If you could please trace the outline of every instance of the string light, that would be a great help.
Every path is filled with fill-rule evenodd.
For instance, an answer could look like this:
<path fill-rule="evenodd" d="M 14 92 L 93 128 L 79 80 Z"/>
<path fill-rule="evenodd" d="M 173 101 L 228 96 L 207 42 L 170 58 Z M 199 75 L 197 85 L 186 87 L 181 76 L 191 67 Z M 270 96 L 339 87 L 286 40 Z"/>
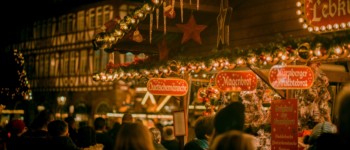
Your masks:
<path fill-rule="evenodd" d="M 0 95 L 4 95 L 8 96 L 12 99 L 16 99 L 20 97 L 24 99 L 25 100 L 31 100 L 32 98 L 32 93 L 25 69 L 24 63 L 25 63 L 23 55 L 19 50 L 15 49 L 13 51 L 14 60 L 16 64 L 17 74 L 18 75 L 17 77 L 18 79 L 16 83 L 13 83 L 17 85 L 16 86 L 15 88 L 1 88 L 0 91 Z"/>
<path fill-rule="evenodd" d="M 193 62 L 189 63 L 183 62 L 179 62 L 178 69 L 163 69 L 165 68 L 169 68 L 169 66 L 163 66 L 161 70 L 155 69 L 146 69 L 140 73 L 135 73 L 135 69 L 131 72 L 126 69 L 125 71 L 105 73 L 98 73 L 93 75 L 94 80 L 101 81 L 106 81 L 123 79 L 132 78 L 143 76 L 153 77 L 162 75 L 163 76 L 173 72 L 178 74 L 193 73 L 198 74 L 199 71 L 203 71 L 207 73 L 214 71 L 219 71 L 223 69 L 233 69 L 237 67 L 242 67 L 246 65 L 267 64 L 272 65 L 283 62 L 289 62 L 293 60 L 298 60 L 299 56 L 292 54 L 282 54 L 282 48 L 279 50 L 277 50 L 272 53 L 266 53 L 265 57 L 259 58 L 258 54 L 256 55 L 258 57 L 246 56 L 242 56 L 238 58 L 223 58 L 215 59 L 209 64 L 203 61 Z M 116 29 L 111 33 L 105 33 L 95 36 L 95 41 L 98 41 L 97 48 L 109 48 L 112 44 L 110 43 L 116 42 L 124 36 L 131 29 L 136 26 L 135 24 L 139 23 L 141 19 L 146 17 L 146 15 L 151 14 L 158 7 L 163 5 L 164 0 L 152 0 L 152 3 L 146 3 L 139 9 L 135 10 L 131 16 L 120 20 Z M 299 16 L 299 22 L 301 23 L 303 28 L 313 32 L 327 32 L 335 29 L 336 30 L 342 29 L 350 27 L 350 22 L 338 23 L 318 26 L 308 25 L 307 21 L 305 16 Z M 327 54 L 319 49 L 309 50 L 312 54 L 309 54 L 314 57 L 313 60 L 317 60 Z M 305 4 L 300 1 L 296 1 L 296 5 L 300 9 L 295 12 L 299 15 L 306 15 L 302 8 Z M 335 55 L 342 55 L 343 52 L 339 52 L 336 48 L 333 51 Z M 180 0 L 180 7 L 182 7 L 183 0 Z M 333 44 L 332 47 L 336 47 Z M 276 57 L 276 51 L 278 55 Z M 181 18 L 182 21 L 182 15 Z"/>

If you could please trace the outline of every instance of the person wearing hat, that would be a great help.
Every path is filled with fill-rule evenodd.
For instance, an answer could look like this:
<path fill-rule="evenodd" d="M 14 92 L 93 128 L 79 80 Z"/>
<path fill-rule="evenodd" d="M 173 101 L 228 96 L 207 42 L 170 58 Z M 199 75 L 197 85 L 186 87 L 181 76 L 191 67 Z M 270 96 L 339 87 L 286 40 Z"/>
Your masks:
<path fill-rule="evenodd" d="M 337 95 L 337 98 L 335 102 L 335 124 L 337 127 L 337 132 L 335 133 L 327 133 L 321 134 L 319 138 L 317 140 L 317 150 L 326 150 L 333 149 L 331 150 L 346 149 L 350 149 L 350 96 L 350 84 L 346 84 L 342 89 Z"/>
<path fill-rule="evenodd" d="M 320 135 L 329 133 L 333 134 L 337 132 L 337 129 L 335 125 L 329 122 L 328 122 L 324 121 L 326 122 L 318 123 L 312 130 L 312 134 L 305 138 L 307 139 L 306 144 L 309 144 L 309 146 L 308 150 L 314 150 L 316 149 L 317 141 L 320 136 Z"/>
<path fill-rule="evenodd" d="M 14 119 L 16 120 L 12 120 L 8 125 L 9 125 L 9 130 L 10 136 L 7 142 L 6 146 L 7 150 L 15 150 L 20 149 L 18 143 L 20 143 L 20 137 L 23 133 L 27 131 L 27 128 L 23 120 L 18 119 Z"/>

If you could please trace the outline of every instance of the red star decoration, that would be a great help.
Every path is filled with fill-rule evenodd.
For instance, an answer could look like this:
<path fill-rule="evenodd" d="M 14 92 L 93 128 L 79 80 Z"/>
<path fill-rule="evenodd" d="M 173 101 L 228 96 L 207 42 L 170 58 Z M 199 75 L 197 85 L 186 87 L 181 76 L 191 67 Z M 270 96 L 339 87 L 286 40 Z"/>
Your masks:
<path fill-rule="evenodd" d="M 188 24 L 176 24 L 176 26 L 182 30 L 184 32 L 181 43 L 183 44 L 192 39 L 199 44 L 203 44 L 202 43 L 200 35 L 200 31 L 201 32 L 208 26 L 204 25 L 197 25 L 196 20 L 195 20 L 193 15 L 192 14 L 190 18 L 187 23 Z"/>

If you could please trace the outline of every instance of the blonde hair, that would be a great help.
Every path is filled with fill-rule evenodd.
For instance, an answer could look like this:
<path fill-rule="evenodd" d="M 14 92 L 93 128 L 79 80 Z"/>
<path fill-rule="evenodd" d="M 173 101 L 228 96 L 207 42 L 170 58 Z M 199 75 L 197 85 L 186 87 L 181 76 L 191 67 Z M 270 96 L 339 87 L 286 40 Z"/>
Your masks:
<path fill-rule="evenodd" d="M 154 150 L 152 136 L 150 132 L 143 124 L 137 123 L 125 123 L 121 128 L 117 135 L 116 142 L 115 150 Z"/>
<path fill-rule="evenodd" d="M 210 146 L 209 150 L 256 150 L 257 148 L 255 142 L 256 142 L 256 138 L 253 136 L 242 132 L 237 130 L 231 130 L 233 131 L 228 131 L 215 137 L 215 138 Z"/>

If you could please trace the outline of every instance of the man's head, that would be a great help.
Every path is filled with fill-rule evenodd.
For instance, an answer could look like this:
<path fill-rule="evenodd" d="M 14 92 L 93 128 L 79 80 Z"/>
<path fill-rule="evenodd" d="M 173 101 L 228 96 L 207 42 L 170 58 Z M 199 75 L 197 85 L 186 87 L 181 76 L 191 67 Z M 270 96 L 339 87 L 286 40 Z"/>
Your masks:
<path fill-rule="evenodd" d="M 128 113 L 125 113 L 122 118 L 122 124 L 125 123 L 132 123 L 134 120 L 132 114 Z"/>
<path fill-rule="evenodd" d="M 68 126 L 74 128 L 75 128 L 75 121 L 74 117 L 68 117 L 63 120 L 66 122 L 67 122 Z"/>
<path fill-rule="evenodd" d="M 95 130 L 104 130 L 106 127 L 106 122 L 104 118 L 101 117 L 97 117 L 99 118 L 96 118 L 94 122 L 94 126 Z"/>
<path fill-rule="evenodd" d="M 224 108 L 219 111 L 216 115 L 214 121 L 215 134 L 220 134 L 226 132 L 226 131 L 235 130 L 243 131 L 245 119 L 245 109 L 244 105 L 240 102 L 232 102 Z"/>
<path fill-rule="evenodd" d="M 48 132 L 51 136 L 55 137 L 62 136 L 68 136 L 68 125 L 65 121 L 59 120 L 55 120 L 51 122 L 48 125 Z"/>
<path fill-rule="evenodd" d="M 195 129 L 195 134 L 198 139 L 204 139 L 208 140 L 212 133 L 214 128 L 213 124 L 214 118 L 213 116 L 203 116 L 197 119 L 194 127 Z"/>

